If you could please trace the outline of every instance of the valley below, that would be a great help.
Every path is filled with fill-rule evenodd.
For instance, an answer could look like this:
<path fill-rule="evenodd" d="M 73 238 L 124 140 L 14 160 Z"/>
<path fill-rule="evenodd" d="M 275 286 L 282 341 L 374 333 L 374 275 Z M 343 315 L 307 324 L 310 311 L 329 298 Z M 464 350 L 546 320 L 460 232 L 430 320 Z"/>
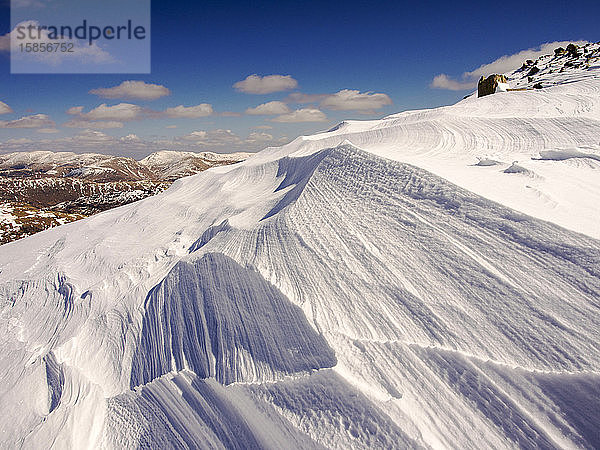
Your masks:
<path fill-rule="evenodd" d="M 0 244 L 11 242 L 47 229 L 77 220 L 160 193 L 170 186 L 178 178 L 195 174 L 211 167 L 243 161 L 249 154 L 220 155 L 213 153 L 170 152 L 157 152 L 140 161 L 127 158 L 96 154 L 57 153 L 41 151 L 0 155 Z"/>

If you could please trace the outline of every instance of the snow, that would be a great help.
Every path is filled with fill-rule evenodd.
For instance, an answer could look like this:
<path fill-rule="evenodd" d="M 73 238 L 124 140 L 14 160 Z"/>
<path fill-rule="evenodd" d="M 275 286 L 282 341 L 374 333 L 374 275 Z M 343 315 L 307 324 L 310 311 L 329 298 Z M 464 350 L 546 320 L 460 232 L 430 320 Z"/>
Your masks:
<path fill-rule="evenodd" d="M 9 415 L 0 418 L 0 447 L 45 447 L 50 440 L 60 448 L 208 447 L 313 448 L 434 448 L 597 447 L 600 404 L 600 321 L 599 160 L 584 155 L 596 155 L 600 130 L 600 78 L 592 65 L 585 76 L 575 69 L 571 81 L 539 90 L 513 91 L 464 100 L 450 107 L 401 113 L 376 121 L 348 121 L 331 131 L 300 138 L 283 147 L 267 149 L 239 164 L 217 167 L 180 180 L 159 195 L 0 246 L 0 398 Z"/>
<path fill-rule="evenodd" d="M 322 337 L 311 328 L 301 310 L 254 271 L 240 266 L 230 258 L 220 253 L 207 253 L 193 263 L 178 263 L 160 283 L 149 294 L 146 301 L 141 341 L 133 356 L 131 382 L 132 387 L 145 384 L 167 373 L 187 368 L 202 378 L 214 377 L 219 383 L 228 384 L 237 381 L 262 381 L 278 373 L 287 374 L 334 366 L 336 362 L 333 352 Z M 272 323 L 267 331 L 262 325 L 266 323 Z M 221 317 L 220 322 L 212 323 L 215 317 Z M 162 347 L 156 347 L 156 342 L 162 342 Z M 226 291 L 221 286 L 230 286 Z"/>
<path fill-rule="evenodd" d="M 17 225 L 14 214 L 12 214 L 13 210 L 10 204 L 0 203 L 0 224 L 5 226 L 12 227 L 18 226 Z"/>
<path fill-rule="evenodd" d="M 503 83 L 499 82 L 497 85 L 495 92 L 496 93 L 503 92 L 507 92 L 510 86 L 509 83 Z"/>
<path fill-rule="evenodd" d="M 253 153 L 240 152 L 228 154 L 220 154 L 209 152 L 188 152 L 166 151 L 160 151 L 151 154 L 140 161 L 141 165 L 146 167 L 155 173 L 159 173 L 163 179 L 176 179 L 185 176 L 191 175 L 198 172 L 197 166 L 204 168 L 212 167 L 212 166 L 237 162 L 241 161 L 250 157 Z"/>
<path fill-rule="evenodd" d="M 141 164 L 151 167 L 158 165 L 166 165 L 173 164 L 185 158 L 198 158 L 210 161 L 218 160 L 219 161 L 239 161 L 247 158 L 254 154 L 246 152 L 244 152 L 218 154 L 211 152 L 192 152 L 170 151 L 165 150 L 152 153 L 140 161 Z"/>
<path fill-rule="evenodd" d="M 71 152 L 31 151 L 33 152 L 18 152 L 2 155 L 0 155 L 0 168 L 9 168 L 14 166 L 36 164 L 53 164 L 57 165 L 77 162 L 83 165 L 87 165 L 114 158 L 108 155 L 105 155 L 89 153 L 79 154 Z"/>
<path fill-rule="evenodd" d="M 159 164 L 166 164 L 173 163 L 185 157 L 198 156 L 198 153 L 191 152 L 169 151 L 160 151 L 158 152 L 154 152 L 139 161 L 146 165 L 161 163 Z"/>

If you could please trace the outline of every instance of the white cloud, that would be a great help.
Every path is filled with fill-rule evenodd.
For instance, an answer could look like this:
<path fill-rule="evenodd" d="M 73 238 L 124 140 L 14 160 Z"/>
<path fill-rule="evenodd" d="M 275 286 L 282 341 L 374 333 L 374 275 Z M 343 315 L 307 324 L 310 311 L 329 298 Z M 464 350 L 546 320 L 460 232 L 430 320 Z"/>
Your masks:
<path fill-rule="evenodd" d="M 305 104 L 310 103 L 318 103 L 321 108 L 333 110 L 351 111 L 373 111 L 393 103 L 391 99 L 387 94 L 381 93 L 366 92 L 362 93 L 358 90 L 345 89 L 333 94 L 306 94 L 298 92 L 292 93 L 285 99 L 289 103 Z"/>
<path fill-rule="evenodd" d="M 143 111 L 143 108 L 137 105 L 126 103 L 121 103 L 111 106 L 102 104 L 86 113 L 81 113 L 81 117 L 90 120 L 110 120 L 127 121 L 139 119 Z"/>
<path fill-rule="evenodd" d="M 98 46 L 95 42 L 90 46 L 87 41 L 66 38 L 60 39 L 51 39 L 47 30 L 39 29 L 39 21 L 29 20 L 18 23 L 11 32 L 0 37 L 0 51 L 8 52 L 10 51 L 13 58 L 33 60 L 55 66 L 59 65 L 64 59 L 75 60 L 81 63 L 90 64 L 103 64 L 115 62 L 114 57 Z M 72 44 L 72 52 L 57 51 L 53 52 L 21 52 L 19 46 L 21 44 L 26 45 L 27 43 L 38 44 Z M 39 38 L 35 39 L 31 39 L 27 33 L 23 39 L 19 39 L 17 31 L 19 27 L 28 27 L 31 26 L 38 28 Z"/>
<path fill-rule="evenodd" d="M 55 128 L 41 128 L 36 130 L 38 133 L 47 134 L 52 134 L 59 133 L 59 130 Z"/>
<path fill-rule="evenodd" d="M 392 101 L 388 95 L 381 93 L 376 93 L 368 92 L 362 93 L 357 90 L 344 89 L 334 94 L 328 96 L 321 101 L 320 106 L 323 108 L 334 110 L 352 110 L 356 111 L 375 110 L 387 105 L 391 105 Z"/>
<path fill-rule="evenodd" d="M 155 142 L 139 140 L 130 137 L 120 138 L 113 137 L 102 132 L 88 129 L 81 132 L 73 136 L 69 136 L 52 139 L 43 139 L 33 140 L 29 139 L 2 143 L 0 143 L 0 147 L 4 151 L 33 151 L 38 150 L 65 151 L 65 149 L 76 152 L 93 152 L 114 154 L 121 156 L 125 155 L 139 158 L 145 156 L 150 152 L 160 150 L 159 146 Z"/>
<path fill-rule="evenodd" d="M 268 130 L 273 129 L 273 127 L 269 125 L 260 125 L 255 127 L 253 127 L 257 130 Z"/>
<path fill-rule="evenodd" d="M 435 77 L 430 85 L 432 88 L 452 90 L 466 90 L 473 89 L 477 86 L 477 82 L 481 76 L 486 76 L 496 73 L 501 74 L 518 69 L 526 60 L 537 60 L 541 55 L 552 54 L 557 47 L 565 47 L 572 42 L 579 45 L 585 44 L 585 41 L 554 41 L 556 42 L 545 43 L 537 47 L 527 49 L 511 55 L 505 55 L 489 63 L 484 64 L 472 71 L 464 72 L 458 80 L 453 79 L 445 74 L 440 74 Z"/>
<path fill-rule="evenodd" d="M 164 96 L 170 95 L 170 90 L 164 86 L 156 84 L 145 83 L 144 81 L 123 81 L 120 85 L 109 88 L 99 88 L 90 90 L 89 93 L 97 95 L 104 98 L 113 99 L 123 98 L 125 99 L 154 100 Z"/>
<path fill-rule="evenodd" d="M 268 133 L 256 131 L 252 132 L 244 139 L 241 138 L 229 129 L 217 129 L 206 131 L 194 131 L 186 135 L 181 136 L 170 142 L 166 141 L 163 142 L 164 145 L 175 144 L 190 143 L 196 146 L 209 147 L 227 147 L 231 149 L 238 149 L 243 147 L 245 150 L 252 149 L 260 149 L 264 147 L 266 143 L 272 142 L 274 139 L 272 135 Z"/>
<path fill-rule="evenodd" d="M 66 112 L 67 114 L 72 115 L 80 115 L 82 112 L 84 108 L 83 106 L 76 106 L 69 108 Z"/>
<path fill-rule="evenodd" d="M 251 144 L 256 143 L 260 143 L 269 142 L 273 140 L 273 136 L 270 134 L 263 132 L 253 132 L 248 135 L 248 136 L 245 141 L 247 143 Z"/>
<path fill-rule="evenodd" d="M 295 92 L 288 95 L 287 101 L 290 103 L 306 104 L 307 103 L 318 103 L 330 95 L 328 94 L 306 94 L 298 92 Z"/>
<path fill-rule="evenodd" d="M 289 75 L 270 75 L 262 77 L 256 74 L 248 76 L 246 79 L 237 82 L 232 86 L 238 91 L 251 94 L 265 94 L 288 90 L 296 88 L 298 85 L 297 81 Z"/>
<path fill-rule="evenodd" d="M 72 136 L 63 136 L 52 139 L 34 139 L 29 137 L 22 139 L 13 139 L 9 142 L 0 142 L 1 152 L 47 150 L 56 151 L 64 151 L 68 149 L 75 152 L 85 152 L 106 153 L 124 156 L 129 156 L 139 159 L 153 152 L 165 149 L 179 151 L 210 151 L 223 152 L 260 150 L 271 143 L 287 141 L 287 138 L 274 139 L 271 134 L 259 132 L 252 132 L 244 139 L 227 129 L 220 129 L 205 131 L 195 131 L 186 135 L 168 139 L 146 139 L 131 133 L 121 137 L 115 137 L 98 130 L 85 129 Z"/>
<path fill-rule="evenodd" d="M 82 119 L 74 119 L 63 124 L 63 126 L 71 128 L 94 129 L 106 129 L 123 128 L 124 124 L 118 121 L 97 121 Z"/>
<path fill-rule="evenodd" d="M 0 52 L 9 52 L 10 50 L 10 33 L 8 33 L 4 35 L 0 35 Z"/>
<path fill-rule="evenodd" d="M 116 139 L 104 133 L 99 131 L 89 130 L 85 130 L 72 138 L 77 142 L 85 144 L 90 144 L 105 143 L 110 142 Z"/>
<path fill-rule="evenodd" d="M 136 105 L 125 103 L 121 103 L 117 105 L 111 106 L 103 104 L 93 109 L 86 113 L 83 112 L 83 106 L 75 106 L 68 109 L 66 113 L 76 117 L 62 125 L 69 128 L 96 129 L 107 129 L 122 128 L 124 125 L 122 121 L 134 120 L 140 117 L 142 112 L 142 108 Z"/>
<path fill-rule="evenodd" d="M 6 140 L 6 144 L 16 145 L 33 143 L 34 141 L 28 138 L 15 138 L 11 139 Z"/>
<path fill-rule="evenodd" d="M 129 134 L 120 138 L 120 141 L 125 142 L 139 142 L 142 140 L 135 134 Z"/>
<path fill-rule="evenodd" d="M 63 125 L 70 128 L 97 129 L 123 128 L 123 121 L 130 121 L 142 118 L 144 110 L 141 106 L 128 103 L 120 103 L 116 105 L 110 106 L 106 104 L 102 104 L 88 112 L 83 112 L 83 106 L 77 106 L 69 108 L 66 113 L 76 117 Z"/>
<path fill-rule="evenodd" d="M 445 74 L 440 74 L 435 76 L 430 86 L 430 87 L 438 89 L 452 90 L 456 91 L 472 89 L 474 86 L 474 80 L 466 81 L 461 81 L 452 79 Z"/>
<path fill-rule="evenodd" d="M 289 113 L 290 111 L 289 107 L 283 102 L 279 101 L 273 101 L 261 104 L 253 108 L 249 108 L 244 112 L 249 115 L 276 115 Z"/>
<path fill-rule="evenodd" d="M 123 122 L 127 122 L 137 120 L 166 117 L 171 118 L 196 118 L 210 116 L 213 112 L 211 104 L 203 104 L 187 107 L 180 105 L 176 107 L 168 108 L 164 111 L 155 111 L 130 103 L 121 103 L 114 105 L 102 104 L 84 113 L 84 106 L 76 106 L 69 108 L 66 112 L 74 118 L 63 125 L 70 128 L 95 129 L 100 129 L 123 128 Z M 169 127 L 173 128 L 177 125 L 170 125 Z"/>
<path fill-rule="evenodd" d="M 155 111 L 143 108 L 141 106 L 129 103 L 118 103 L 120 104 L 109 106 L 106 104 L 102 104 L 88 112 L 83 112 L 83 106 L 70 107 L 66 113 L 76 117 L 68 126 L 75 127 L 86 128 L 83 122 L 100 121 L 112 121 L 112 126 L 105 124 L 97 124 L 96 129 L 105 125 L 104 128 L 111 128 L 122 127 L 114 122 L 121 122 L 137 120 L 148 118 L 158 118 L 162 117 L 177 118 L 197 118 L 209 116 L 213 114 L 213 110 L 212 105 L 204 103 L 199 105 L 186 107 L 182 105 L 168 108 L 164 111 Z"/>
<path fill-rule="evenodd" d="M 214 146 L 235 145 L 240 143 L 242 139 L 230 130 L 222 129 L 215 129 L 217 130 L 205 131 L 195 131 L 187 135 L 181 136 L 179 139 L 186 141 L 192 142 L 198 145 L 207 146 Z"/>
<path fill-rule="evenodd" d="M 12 108 L 11 108 L 5 103 L 1 101 L 0 102 L 0 114 L 4 114 L 11 113 L 13 112 Z"/>
<path fill-rule="evenodd" d="M 51 120 L 48 115 L 44 114 L 34 114 L 36 115 L 25 116 L 15 120 L 9 121 L 0 121 L 0 128 L 45 128 L 54 127 L 55 125 L 54 121 Z"/>
<path fill-rule="evenodd" d="M 191 141 L 197 141 L 205 139 L 207 135 L 207 131 L 194 131 L 189 134 L 180 137 L 180 139 Z"/>
<path fill-rule="evenodd" d="M 43 1 L 35 0 L 10 0 L 10 4 L 11 8 L 41 8 L 45 6 L 45 4 Z"/>
<path fill-rule="evenodd" d="M 187 107 L 180 105 L 175 107 L 167 108 L 164 113 L 167 117 L 176 118 L 197 118 L 209 116 L 213 114 L 213 110 L 212 105 L 205 103 L 194 106 Z"/>
<path fill-rule="evenodd" d="M 318 109 L 312 108 L 302 108 L 289 113 L 278 116 L 271 120 L 275 122 L 291 123 L 306 122 L 317 122 L 326 121 L 327 119 L 326 115 Z"/>

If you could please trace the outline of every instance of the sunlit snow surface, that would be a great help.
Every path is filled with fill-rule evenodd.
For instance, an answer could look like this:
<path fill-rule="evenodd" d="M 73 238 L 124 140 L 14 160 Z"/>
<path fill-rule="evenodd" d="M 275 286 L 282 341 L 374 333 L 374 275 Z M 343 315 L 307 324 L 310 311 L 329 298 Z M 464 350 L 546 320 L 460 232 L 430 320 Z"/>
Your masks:
<path fill-rule="evenodd" d="M 162 194 L 0 247 L 0 448 L 38 448 L 419 448 L 599 447 L 600 443 L 600 236 L 600 79 L 594 67 L 542 90 L 499 93 L 479 99 L 471 97 L 451 107 L 403 113 L 378 121 L 345 123 L 332 132 L 299 139 L 284 147 L 268 149 L 240 164 L 210 170 L 178 181 Z"/>

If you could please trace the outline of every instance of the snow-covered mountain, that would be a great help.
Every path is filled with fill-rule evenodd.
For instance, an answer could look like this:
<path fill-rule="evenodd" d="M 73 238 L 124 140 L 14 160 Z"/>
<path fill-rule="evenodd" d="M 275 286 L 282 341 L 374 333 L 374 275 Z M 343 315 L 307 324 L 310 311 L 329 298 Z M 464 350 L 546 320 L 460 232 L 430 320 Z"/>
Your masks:
<path fill-rule="evenodd" d="M 140 164 L 147 168 L 154 173 L 159 174 L 161 180 L 166 180 L 173 181 L 184 176 L 192 175 L 211 167 L 239 162 L 246 159 L 253 153 L 239 152 L 228 154 L 219 154 L 211 152 L 197 152 L 158 151 L 151 154 L 140 161 Z"/>
<path fill-rule="evenodd" d="M 249 157 L 251 153 L 240 152 L 229 154 L 218 154 L 210 152 L 193 152 L 161 151 L 153 153 L 139 161 L 126 157 L 92 153 L 80 154 L 69 152 L 34 151 L 30 152 L 19 152 L 0 155 L 0 172 L 10 172 L 14 177 L 21 172 L 27 177 L 34 173 L 39 177 L 48 176 L 55 176 L 87 179 L 100 182 L 115 181 L 172 181 L 183 176 L 195 174 L 210 167 L 239 162 Z"/>
<path fill-rule="evenodd" d="M 0 156 L 0 244 L 12 241 L 58 225 L 77 220 L 95 213 L 133 202 L 161 192 L 176 179 L 194 174 L 212 167 L 236 163 L 249 157 L 250 153 L 236 153 L 224 155 L 206 152 L 201 153 L 164 151 L 154 153 L 140 161 L 130 158 L 98 154 L 79 154 L 68 152 L 33 151 L 12 153 Z"/>
<path fill-rule="evenodd" d="M 600 231 L 598 227 L 600 192 L 600 46 L 592 44 L 564 70 L 543 71 L 563 55 L 538 60 L 543 88 L 503 92 L 479 98 L 472 96 L 452 106 L 397 114 L 377 121 L 346 122 L 328 132 L 300 138 L 283 147 L 267 149 L 239 164 L 214 168 L 180 180 L 158 195 L 0 247 L 0 397 L 6 413 L 0 420 L 2 446 L 77 448 L 219 448 L 534 448 L 599 447 L 600 410 Z M 508 75 L 513 89 L 533 82 L 524 70 Z"/>

